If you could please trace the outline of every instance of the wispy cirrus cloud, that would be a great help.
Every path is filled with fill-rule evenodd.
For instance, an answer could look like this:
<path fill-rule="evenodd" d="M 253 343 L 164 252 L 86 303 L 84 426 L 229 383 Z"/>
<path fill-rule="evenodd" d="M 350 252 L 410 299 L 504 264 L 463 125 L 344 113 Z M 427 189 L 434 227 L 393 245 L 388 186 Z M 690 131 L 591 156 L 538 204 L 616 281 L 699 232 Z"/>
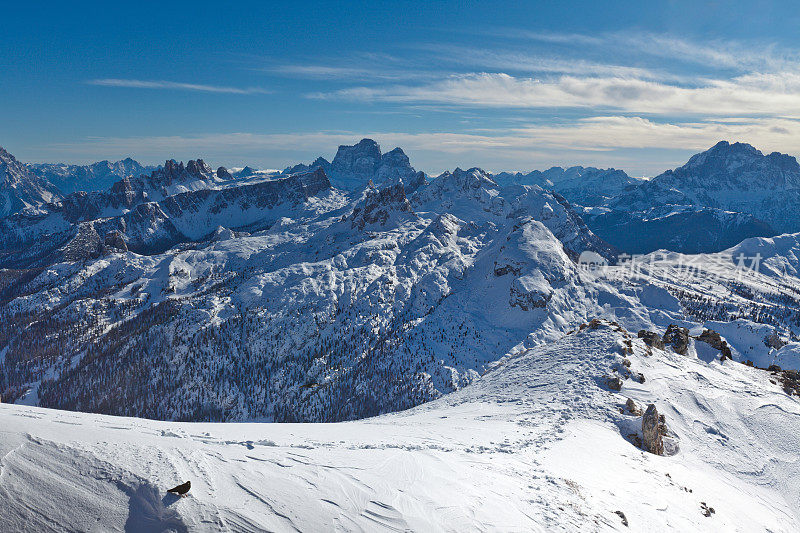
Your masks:
<path fill-rule="evenodd" d="M 475 107 L 544 108 L 580 108 L 660 115 L 687 115 L 710 116 L 739 115 L 780 115 L 800 113 L 800 73 L 751 74 L 727 80 L 708 80 L 697 86 L 686 86 L 636 78 L 619 77 L 565 76 L 538 79 L 512 76 L 504 73 L 473 73 L 451 77 L 426 84 L 373 87 L 354 87 L 326 93 L 309 93 L 310 98 L 393 102 L 407 104 L 425 103 Z"/>
<path fill-rule="evenodd" d="M 151 80 L 107 78 L 87 80 L 87 84 L 110 87 L 170 90 L 175 90 L 232 94 L 265 94 L 271 92 L 261 87 L 251 87 L 243 88 L 178 82 L 163 80 Z"/>
<path fill-rule="evenodd" d="M 716 69 L 727 68 L 746 70 L 773 70 L 799 64 L 800 56 L 798 50 L 778 47 L 773 43 L 716 39 L 701 41 L 671 34 L 636 31 L 626 31 L 608 32 L 590 35 L 584 34 L 543 32 L 510 28 L 489 28 L 482 31 L 487 35 L 531 43 L 540 43 L 548 45 L 558 45 L 562 51 L 573 48 L 583 53 L 590 47 L 595 54 L 646 61 L 647 58 L 664 58 L 683 63 L 700 65 Z"/>

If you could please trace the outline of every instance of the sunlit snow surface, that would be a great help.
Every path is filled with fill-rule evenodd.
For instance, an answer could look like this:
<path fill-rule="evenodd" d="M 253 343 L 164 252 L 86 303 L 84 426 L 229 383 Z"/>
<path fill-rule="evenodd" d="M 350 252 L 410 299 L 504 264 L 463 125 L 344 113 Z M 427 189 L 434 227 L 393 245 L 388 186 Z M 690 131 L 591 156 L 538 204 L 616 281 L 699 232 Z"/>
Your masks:
<path fill-rule="evenodd" d="M 647 376 L 643 385 L 627 379 L 619 393 L 606 390 L 603 378 L 621 365 L 625 333 L 605 324 L 505 358 L 471 386 L 409 411 L 360 421 L 333 424 L 175 423 L 57 411 L 18 405 L 0 405 L 0 531 L 90 530 L 173 531 L 460 531 L 799 531 L 800 523 L 800 403 L 769 381 L 770 374 L 732 362 L 698 358 L 693 344 L 688 356 L 655 350 L 651 356 L 636 338 L 630 368 Z M 643 452 L 625 439 L 628 429 L 640 427 L 640 420 L 619 411 L 629 396 L 643 407 L 652 401 L 665 416 L 679 449 L 675 455 L 663 458 Z M 189 479 L 193 485 L 187 498 L 168 496 L 164 490 Z M 702 514 L 701 501 L 716 511 L 709 518 Z M 630 526 L 626 528 L 616 511 L 623 512 Z"/>

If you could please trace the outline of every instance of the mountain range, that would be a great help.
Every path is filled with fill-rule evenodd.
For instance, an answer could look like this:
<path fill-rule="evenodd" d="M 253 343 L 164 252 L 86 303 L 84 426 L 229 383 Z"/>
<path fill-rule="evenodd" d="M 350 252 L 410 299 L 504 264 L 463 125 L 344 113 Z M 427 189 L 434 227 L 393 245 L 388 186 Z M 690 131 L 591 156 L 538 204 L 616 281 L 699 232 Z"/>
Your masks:
<path fill-rule="evenodd" d="M 80 191 L 88 192 L 105 190 L 109 188 L 116 182 L 124 178 L 134 178 L 156 169 L 151 166 L 143 166 L 131 158 L 127 158 L 114 162 L 105 160 L 87 165 L 74 165 L 59 163 L 42 163 L 30 165 L 30 170 L 37 176 L 52 183 L 64 195 Z"/>
<path fill-rule="evenodd" d="M 38 173 L 2 150 L 0 245 L 0 529 L 149 530 L 316 530 L 342 523 L 344 529 L 437 530 L 578 530 L 591 523 L 599 530 L 645 529 L 655 522 L 682 530 L 797 530 L 800 361 L 800 229 L 794 231 L 793 211 L 775 209 L 796 191 L 796 160 L 738 144 L 721 143 L 681 167 L 646 181 L 617 170 L 578 167 L 512 174 L 457 168 L 434 177 L 415 170 L 399 147 L 386 153 L 367 139 L 337 149 L 336 157 L 277 171 L 213 168 L 203 160 L 169 161 L 98 190 L 80 190 L 87 170 L 72 170 L 74 178 Z M 190 498 L 171 500 L 160 492 L 191 477 Z"/>
<path fill-rule="evenodd" d="M 557 338 L 577 322 L 602 315 L 636 329 L 675 321 L 744 320 L 771 325 L 771 334 L 793 342 L 798 309 L 796 277 L 783 275 L 792 265 L 776 264 L 769 273 L 755 272 L 745 283 L 729 249 L 710 256 L 722 271 L 675 283 L 667 273 L 689 257 L 673 254 L 664 271 L 649 271 L 639 279 L 609 279 L 585 272 L 580 263 L 584 253 L 613 266 L 632 243 L 607 239 L 592 226 L 615 215 L 644 226 L 638 239 L 654 249 L 670 232 L 675 249 L 699 245 L 695 237 L 702 229 L 726 232 L 725 225 L 713 226 L 713 208 L 664 206 L 665 216 L 637 220 L 637 211 L 614 210 L 621 198 L 655 182 L 632 179 L 620 171 L 577 168 L 497 177 L 478 168 L 448 171 L 432 179 L 413 169 L 400 148 L 383 154 L 374 141 L 364 140 L 353 146 L 340 146 L 332 163 L 297 166 L 280 173 L 214 170 L 199 158 L 185 164 L 170 160 L 148 174 L 120 179 L 107 190 L 39 197 L 0 221 L 0 310 L 4 361 L 0 382 L 3 399 L 61 408 L 177 420 L 232 420 L 325 421 L 358 418 L 419 404 L 470 384 L 499 356 L 519 345 L 531 346 Z M 46 183 L 20 163 L 14 165 L 17 182 Z M 765 358 L 757 344 L 737 347 L 739 360 Z M 714 161 L 741 150 L 735 145 L 719 144 Z M 695 174 L 714 176 L 709 167 L 692 158 Z M 765 169 L 776 161 L 792 170 L 787 158 L 768 157 Z M 649 231 L 654 220 L 667 221 L 656 236 Z M 718 249 L 727 244 L 709 239 L 701 245 Z M 338 188 L 329 174 L 355 189 Z M 627 266 L 608 267 L 621 276 Z M 743 163 L 731 169 L 763 168 Z M 742 153 L 761 161 L 755 150 Z M 760 221 L 762 233 L 775 233 Z M 759 246 L 765 257 L 772 245 Z M 780 256 L 792 258 L 792 246 Z"/>

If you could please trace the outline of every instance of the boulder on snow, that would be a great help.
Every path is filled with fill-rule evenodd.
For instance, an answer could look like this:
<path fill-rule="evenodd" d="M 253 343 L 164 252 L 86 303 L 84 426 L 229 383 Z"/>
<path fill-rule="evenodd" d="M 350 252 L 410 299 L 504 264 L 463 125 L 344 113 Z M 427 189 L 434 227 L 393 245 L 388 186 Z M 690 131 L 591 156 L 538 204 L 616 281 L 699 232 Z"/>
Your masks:
<path fill-rule="evenodd" d="M 627 399 L 625 407 L 629 413 L 635 416 L 642 416 L 642 411 L 632 398 Z"/>
<path fill-rule="evenodd" d="M 660 455 L 664 455 L 664 446 L 662 436 L 662 428 L 663 424 L 660 418 L 655 404 L 650 404 L 644 414 L 642 420 L 642 426 L 643 444 L 646 450 L 653 454 Z"/>
<path fill-rule="evenodd" d="M 609 389 L 616 391 L 620 391 L 622 387 L 623 382 L 618 376 L 615 376 L 607 378 L 606 383 Z"/>
<path fill-rule="evenodd" d="M 682 355 L 686 355 L 688 351 L 689 341 L 689 332 L 687 328 L 678 326 L 672 323 L 667 329 L 663 337 L 663 342 L 665 346 L 671 346 L 675 352 Z"/>
<path fill-rule="evenodd" d="M 663 350 L 665 347 L 664 342 L 661 337 L 658 333 L 645 330 L 640 330 L 638 333 L 638 338 L 642 339 L 644 343 L 651 347 Z"/>
<path fill-rule="evenodd" d="M 788 395 L 793 395 L 800 396 L 800 372 L 796 370 L 784 370 L 781 377 L 784 390 Z"/>

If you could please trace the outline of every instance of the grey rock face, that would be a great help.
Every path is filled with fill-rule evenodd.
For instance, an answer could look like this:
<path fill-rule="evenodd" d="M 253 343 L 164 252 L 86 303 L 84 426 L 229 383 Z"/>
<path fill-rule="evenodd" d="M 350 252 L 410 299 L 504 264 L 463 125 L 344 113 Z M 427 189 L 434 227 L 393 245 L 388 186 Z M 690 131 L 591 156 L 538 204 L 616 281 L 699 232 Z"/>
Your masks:
<path fill-rule="evenodd" d="M 344 145 L 340 145 L 332 162 L 332 171 L 341 179 L 362 181 L 365 183 L 371 179 L 374 174 L 381 159 L 381 151 L 379 145 L 374 141 L 370 139 L 363 139 L 353 146 Z"/>
<path fill-rule="evenodd" d="M 104 238 L 104 243 L 107 247 L 118 250 L 127 252 L 128 248 L 123 235 L 120 231 L 115 230 L 107 233 Z"/>
<path fill-rule="evenodd" d="M 648 452 L 658 455 L 663 455 L 664 449 L 662 435 L 660 427 L 661 423 L 657 409 L 654 404 L 650 404 L 644 414 L 642 420 L 643 445 Z"/>
<path fill-rule="evenodd" d="M 648 346 L 659 349 L 663 350 L 665 346 L 661 336 L 657 333 L 644 330 L 640 330 L 638 333 L 638 338 L 642 339 Z"/>
<path fill-rule="evenodd" d="M 778 335 L 776 331 L 774 331 L 763 339 L 766 346 L 771 348 L 780 349 L 788 343 Z"/>
<path fill-rule="evenodd" d="M 626 408 L 631 415 L 638 416 L 642 416 L 642 411 L 632 398 L 628 398 L 626 402 Z"/>
<path fill-rule="evenodd" d="M 668 327 L 663 337 L 663 341 L 664 345 L 672 347 L 675 352 L 685 356 L 688 350 L 689 336 L 688 328 L 681 327 L 673 324 Z"/>
<path fill-rule="evenodd" d="M 609 389 L 616 391 L 620 391 L 622 387 L 623 382 L 622 382 L 621 378 L 617 377 L 618 376 L 614 376 L 608 378 L 606 382 Z"/>
<path fill-rule="evenodd" d="M 217 170 L 217 174 L 218 178 L 223 179 L 230 179 L 233 177 L 232 176 L 228 170 L 224 167 L 220 166 Z"/>
<path fill-rule="evenodd" d="M 359 205 L 357 205 L 351 216 L 351 227 L 363 230 L 365 226 L 375 224 L 385 226 L 389 220 L 394 214 L 407 213 L 414 213 L 406 196 L 402 183 L 397 184 L 380 190 L 368 189 Z"/>
<path fill-rule="evenodd" d="M 401 182 L 407 186 L 407 193 L 411 193 L 424 183 L 424 174 L 420 178 L 410 164 L 409 159 L 402 149 L 396 148 L 384 154 L 377 142 L 371 139 L 363 139 L 354 145 L 340 145 L 334 158 L 330 163 L 321 157 L 309 165 L 301 164 L 288 167 L 282 173 L 286 175 L 312 171 L 319 168 L 323 169 L 335 187 L 350 191 L 362 190 L 371 181 L 379 187 L 391 185 Z"/>
<path fill-rule="evenodd" d="M 723 360 L 732 358 L 732 354 L 727 342 L 723 340 L 718 332 L 708 329 L 704 329 L 701 335 L 695 338 L 697 340 L 706 343 L 721 352 L 721 359 Z"/>

